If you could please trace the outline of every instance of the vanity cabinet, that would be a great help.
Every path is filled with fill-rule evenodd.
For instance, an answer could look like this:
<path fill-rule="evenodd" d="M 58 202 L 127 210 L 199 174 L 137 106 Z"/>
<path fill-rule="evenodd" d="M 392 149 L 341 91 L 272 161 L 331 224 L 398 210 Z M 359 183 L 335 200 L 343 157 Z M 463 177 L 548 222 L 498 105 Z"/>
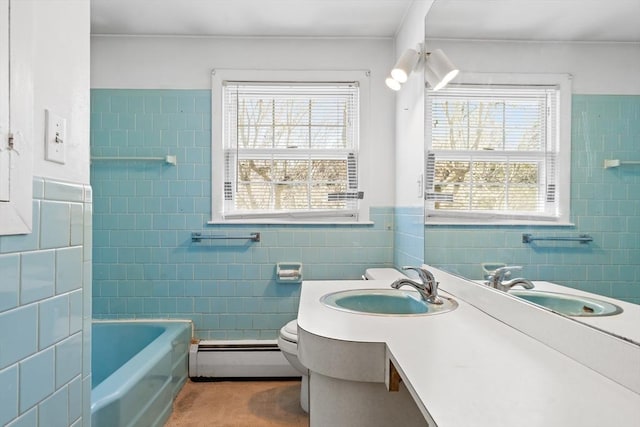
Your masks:
<path fill-rule="evenodd" d="M 34 1 L 26 0 L 0 0 L 0 235 L 6 235 L 30 233 L 32 228 L 32 182 L 33 160 L 33 40 Z"/>
<path fill-rule="evenodd" d="M 310 333 L 299 327 L 299 342 L 298 349 L 301 360 L 309 370 L 309 404 L 310 426 L 348 425 L 352 427 L 369 427 L 399 425 L 406 427 L 417 427 L 436 426 L 430 417 L 419 408 L 396 370 L 384 343 L 380 342 L 361 342 L 330 339 Z"/>
<path fill-rule="evenodd" d="M 424 418 L 402 381 L 397 391 L 388 391 L 383 384 L 375 382 L 366 382 L 346 380 L 311 372 L 310 379 L 310 426 L 348 425 L 352 427 L 398 426 L 409 427 L 436 427 Z"/>
<path fill-rule="evenodd" d="M 622 344 L 614 348 L 607 334 L 494 291 L 476 298 L 463 290 L 464 279 L 433 270 L 444 296 L 455 298 L 459 306 L 450 312 L 423 316 L 384 316 L 357 314 L 335 309 L 321 302 L 325 295 L 363 287 L 361 281 L 303 281 L 298 317 L 298 358 L 309 370 L 310 426 L 341 425 L 374 427 L 391 425 L 445 427 L 474 426 L 482 427 L 599 426 L 636 427 L 640 414 L 640 395 L 637 387 L 638 347 L 617 339 Z M 522 317 L 557 335 L 551 340 L 523 323 Z M 371 280 L 366 285 L 368 289 L 388 289 L 391 281 Z M 613 369 L 604 369 L 605 356 Z M 583 355 L 569 351 L 571 347 L 578 348 Z M 484 309 L 470 304 L 470 300 Z"/>

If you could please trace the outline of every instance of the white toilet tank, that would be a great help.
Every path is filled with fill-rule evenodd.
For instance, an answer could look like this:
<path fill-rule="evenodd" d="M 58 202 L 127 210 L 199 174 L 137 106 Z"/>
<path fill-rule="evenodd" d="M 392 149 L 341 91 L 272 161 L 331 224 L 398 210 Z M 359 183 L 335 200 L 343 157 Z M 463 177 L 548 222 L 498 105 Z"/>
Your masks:
<path fill-rule="evenodd" d="M 407 278 L 407 276 L 402 273 L 394 268 L 370 268 L 365 270 L 365 273 L 363 277 L 366 280 L 395 280 L 401 278 Z"/>

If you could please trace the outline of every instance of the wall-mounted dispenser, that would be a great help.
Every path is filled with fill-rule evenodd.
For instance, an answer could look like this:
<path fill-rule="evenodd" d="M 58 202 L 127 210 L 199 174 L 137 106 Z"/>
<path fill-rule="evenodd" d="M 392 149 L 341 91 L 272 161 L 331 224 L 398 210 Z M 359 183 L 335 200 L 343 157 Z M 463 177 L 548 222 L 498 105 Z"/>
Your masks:
<path fill-rule="evenodd" d="M 276 264 L 276 278 L 277 282 L 282 283 L 301 283 L 303 279 L 302 263 L 298 262 L 280 262 Z"/>

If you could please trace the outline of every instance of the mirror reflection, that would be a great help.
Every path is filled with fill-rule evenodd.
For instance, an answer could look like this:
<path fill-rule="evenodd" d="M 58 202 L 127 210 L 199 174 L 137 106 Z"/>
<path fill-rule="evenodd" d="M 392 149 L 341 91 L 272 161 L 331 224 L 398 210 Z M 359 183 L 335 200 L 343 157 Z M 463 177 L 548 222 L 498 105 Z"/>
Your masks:
<path fill-rule="evenodd" d="M 480 282 L 499 266 L 523 266 L 516 276 L 536 281 L 546 281 L 635 304 L 640 304 L 640 166 L 632 162 L 640 160 L 640 80 L 640 28 L 631 16 L 639 16 L 640 3 L 622 0 L 613 2 L 577 1 L 515 2 L 507 1 L 436 0 L 426 16 L 426 52 L 441 48 L 461 72 L 445 89 L 435 92 L 427 88 L 425 183 L 425 263 Z"/>

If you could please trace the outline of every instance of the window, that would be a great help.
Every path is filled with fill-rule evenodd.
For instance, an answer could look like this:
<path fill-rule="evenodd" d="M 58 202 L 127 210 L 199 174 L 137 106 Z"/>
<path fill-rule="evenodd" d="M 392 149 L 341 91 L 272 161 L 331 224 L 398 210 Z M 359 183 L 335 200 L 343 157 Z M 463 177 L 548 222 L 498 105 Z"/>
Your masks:
<path fill-rule="evenodd" d="M 567 223 L 569 202 L 570 112 L 568 76 L 535 76 L 527 75 L 504 77 L 505 82 L 493 75 L 489 83 L 481 81 L 487 76 L 477 76 L 439 91 L 427 93 L 427 130 L 429 142 L 425 161 L 426 185 L 426 222 L 467 223 Z"/>
<path fill-rule="evenodd" d="M 359 209 L 364 193 L 359 186 L 360 86 L 358 81 L 336 82 L 319 81 L 245 80 L 219 80 L 219 88 L 222 131 L 217 142 L 214 134 L 214 167 L 218 166 L 222 173 L 214 175 L 213 221 L 245 220 L 310 221 L 353 222 L 361 220 Z"/>

